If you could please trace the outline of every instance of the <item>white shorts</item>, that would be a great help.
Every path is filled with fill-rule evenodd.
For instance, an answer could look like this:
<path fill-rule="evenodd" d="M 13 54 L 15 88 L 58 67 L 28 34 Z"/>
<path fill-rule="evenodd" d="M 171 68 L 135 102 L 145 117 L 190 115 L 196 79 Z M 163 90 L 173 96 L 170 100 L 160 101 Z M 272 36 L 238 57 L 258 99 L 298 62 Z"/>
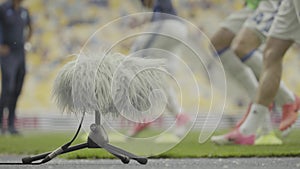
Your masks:
<path fill-rule="evenodd" d="M 300 43 L 300 22 L 299 18 L 300 2 L 299 0 L 283 0 L 282 4 L 277 15 L 271 28 L 269 34 L 269 36 L 277 38 L 284 40 L 292 40 L 295 42 Z"/>
<path fill-rule="evenodd" d="M 237 34 L 240 30 L 244 24 L 248 17 L 250 17 L 254 12 L 254 10 L 246 7 L 238 11 L 233 13 L 226 18 L 221 24 L 221 27 L 225 28 L 231 31 L 232 33 Z"/>
<path fill-rule="evenodd" d="M 171 51 L 179 45 L 184 41 L 186 40 L 188 33 L 187 26 L 181 21 L 174 19 L 167 19 L 169 20 L 165 20 L 152 22 L 148 29 L 147 29 L 145 34 L 138 37 L 136 41 L 134 43 L 131 49 L 131 53 L 142 49 L 154 48 L 161 49 L 169 51 Z"/>
<path fill-rule="evenodd" d="M 145 32 L 145 34 L 139 36 L 134 42 L 131 48 L 130 53 L 137 57 L 154 58 L 163 58 L 168 60 L 166 65 L 169 72 L 173 73 L 176 69 L 176 60 L 172 54 L 181 55 L 181 51 L 183 43 L 187 41 L 188 35 L 188 27 L 182 21 L 174 19 L 167 19 L 169 20 L 156 21 L 151 23 L 149 27 Z M 156 54 L 152 53 L 151 49 L 155 49 L 160 49 L 171 53 L 168 55 L 164 55 Z M 133 53 L 144 49 L 150 49 L 145 51 L 145 50 L 137 56 Z"/>
<path fill-rule="evenodd" d="M 283 0 L 261 0 L 258 7 L 252 16 L 247 19 L 244 26 L 248 28 L 250 28 L 256 31 L 261 38 L 265 39 L 268 34 L 268 33 L 275 18 L 275 17 L 277 14 L 282 1 Z"/>

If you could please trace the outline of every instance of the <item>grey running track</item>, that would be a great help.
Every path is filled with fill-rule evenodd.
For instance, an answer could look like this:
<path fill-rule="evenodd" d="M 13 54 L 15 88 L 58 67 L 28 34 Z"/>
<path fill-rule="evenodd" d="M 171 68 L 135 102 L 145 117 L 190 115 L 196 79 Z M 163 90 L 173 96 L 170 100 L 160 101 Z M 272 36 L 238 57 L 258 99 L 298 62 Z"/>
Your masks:
<path fill-rule="evenodd" d="M 134 161 L 132 161 L 128 164 L 122 164 L 121 161 L 117 160 L 97 159 L 98 160 L 72 160 L 56 159 L 46 164 L 41 165 L 37 166 L 27 165 L 17 165 L 13 166 L 5 165 L 0 165 L 0 169 L 296 169 L 300 168 L 300 157 L 294 157 L 292 158 L 286 157 L 284 158 L 231 158 L 219 159 L 215 158 L 213 159 L 209 158 L 187 159 L 149 159 L 148 164 L 144 165 L 141 165 Z M 0 162 L 19 162 L 22 157 L 16 156 L 5 156 L 1 155 L 0 158 Z"/>

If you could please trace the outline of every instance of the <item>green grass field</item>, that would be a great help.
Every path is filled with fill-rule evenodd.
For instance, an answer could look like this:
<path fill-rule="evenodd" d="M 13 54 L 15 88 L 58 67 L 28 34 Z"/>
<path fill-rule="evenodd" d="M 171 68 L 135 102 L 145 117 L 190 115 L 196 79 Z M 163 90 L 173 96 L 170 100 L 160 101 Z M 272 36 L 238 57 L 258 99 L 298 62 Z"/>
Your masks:
<path fill-rule="evenodd" d="M 287 138 L 283 139 L 284 144 L 279 146 L 239 146 L 235 145 L 217 146 L 208 141 L 206 144 L 198 144 L 198 132 L 192 132 L 179 144 L 170 150 L 160 155 L 152 157 L 155 158 L 182 158 L 213 157 L 260 157 L 283 156 L 300 156 L 300 130 L 294 130 Z M 32 155 L 53 150 L 65 143 L 72 137 L 73 133 L 41 133 L 37 134 L 29 133 L 22 136 L 0 136 L 0 154 L 11 154 Z M 113 156 L 101 149 L 86 149 L 62 155 L 60 157 L 69 159 L 80 158 L 113 158 Z M 74 144 L 83 142 L 83 140 L 77 139 Z"/>

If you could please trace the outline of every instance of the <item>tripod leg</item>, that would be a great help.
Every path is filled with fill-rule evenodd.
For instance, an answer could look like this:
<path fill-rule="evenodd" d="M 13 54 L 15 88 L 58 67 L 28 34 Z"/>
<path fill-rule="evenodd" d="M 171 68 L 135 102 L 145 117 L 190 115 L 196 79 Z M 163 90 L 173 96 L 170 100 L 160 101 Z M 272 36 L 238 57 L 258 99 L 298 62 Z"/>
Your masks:
<path fill-rule="evenodd" d="M 128 164 L 130 162 L 130 158 L 126 156 L 118 154 L 115 152 L 110 152 L 109 150 L 110 153 L 120 159 L 124 164 Z"/>
<path fill-rule="evenodd" d="M 100 147 L 107 150 L 109 152 L 119 158 L 124 164 L 129 163 L 130 159 L 133 159 L 137 161 L 141 164 L 146 164 L 147 162 L 147 158 L 141 157 L 139 157 L 133 154 L 121 149 L 111 145 L 108 143 L 109 141 L 107 134 L 104 128 L 101 123 L 101 115 L 99 111 L 96 111 L 95 114 L 95 124 L 93 124 L 90 126 L 91 132 L 90 132 L 88 140 L 89 148 L 95 148 Z"/>
<path fill-rule="evenodd" d="M 45 157 L 51 153 L 52 152 L 49 152 L 45 153 L 33 156 L 30 156 L 22 158 L 22 163 L 25 164 L 30 164 L 34 161 L 41 160 L 45 158 Z"/>
<path fill-rule="evenodd" d="M 33 156 L 27 157 L 22 158 L 23 165 L 24 164 L 29 164 L 33 162 L 34 161 L 41 160 L 45 158 L 45 157 L 51 153 L 52 152 L 48 152 L 46 153 L 45 153 Z M 67 149 L 62 152 L 61 154 L 62 154 L 74 151 L 85 148 L 89 147 L 88 146 L 88 144 L 86 143 L 82 143 L 84 144 L 74 145 L 76 146 L 71 146 Z"/>
<path fill-rule="evenodd" d="M 148 159 L 144 157 L 140 157 L 133 154 L 124 150 L 109 144 L 105 144 L 102 148 L 103 148 L 110 152 L 118 152 L 116 153 L 121 154 L 128 157 L 129 158 L 135 160 L 141 164 L 146 164 L 148 160 Z"/>

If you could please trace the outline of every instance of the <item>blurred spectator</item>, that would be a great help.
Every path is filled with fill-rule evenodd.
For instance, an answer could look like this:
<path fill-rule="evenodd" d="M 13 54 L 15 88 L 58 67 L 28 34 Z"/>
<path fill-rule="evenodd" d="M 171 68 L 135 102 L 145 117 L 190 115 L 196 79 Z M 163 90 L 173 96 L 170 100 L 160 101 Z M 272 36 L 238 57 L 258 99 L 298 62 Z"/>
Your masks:
<path fill-rule="evenodd" d="M 8 0 L 0 5 L 0 61 L 2 77 L 2 89 L 0 101 L 0 118 L 1 132 L 4 133 L 3 123 L 3 112 L 4 108 L 7 108 L 9 112 L 8 121 L 8 132 L 11 134 L 19 134 L 15 127 L 15 110 L 18 98 L 20 94 L 22 89 L 25 72 L 25 53 L 24 46 L 26 42 L 31 38 L 32 30 L 30 22 L 30 18 L 28 10 L 21 6 L 22 0 Z"/>

